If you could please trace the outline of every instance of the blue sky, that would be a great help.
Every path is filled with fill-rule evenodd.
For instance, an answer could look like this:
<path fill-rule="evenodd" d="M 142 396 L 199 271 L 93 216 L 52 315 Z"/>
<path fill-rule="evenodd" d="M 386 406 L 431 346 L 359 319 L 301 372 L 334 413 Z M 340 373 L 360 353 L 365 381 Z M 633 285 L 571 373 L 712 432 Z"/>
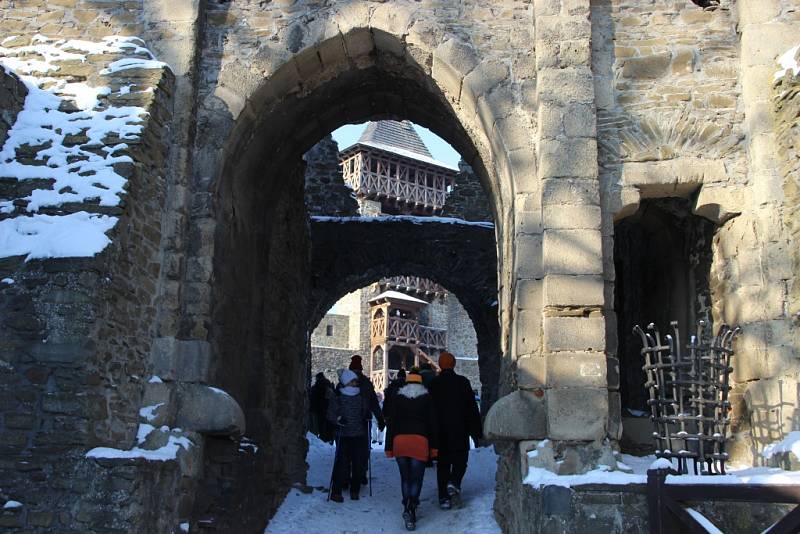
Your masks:
<path fill-rule="evenodd" d="M 445 141 L 429 130 L 414 123 L 414 127 L 429 150 L 434 158 L 456 168 L 460 159 L 460 155 Z M 349 124 L 341 127 L 332 132 L 332 135 L 338 144 L 340 151 L 356 142 L 365 128 L 367 123 L 361 124 Z"/>

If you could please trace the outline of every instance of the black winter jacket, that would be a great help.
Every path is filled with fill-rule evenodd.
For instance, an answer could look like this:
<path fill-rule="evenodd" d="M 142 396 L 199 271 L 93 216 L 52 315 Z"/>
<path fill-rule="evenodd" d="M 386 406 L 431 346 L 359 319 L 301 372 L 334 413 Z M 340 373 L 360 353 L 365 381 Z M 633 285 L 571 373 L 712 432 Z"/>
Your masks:
<path fill-rule="evenodd" d="M 449 452 L 461 452 L 469 450 L 469 437 L 476 441 L 483 437 L 480 414 L 471 385 L 468 379 L 455 373 L 452 369 L 445 369 L 431 382 L 430 389 L 435 404 L 438 422 L 440 455 Z"/>
<path fill-rule="evenodd" d="M 392 451 L 394 437 L 399 435 L 412 434 L 420 435 L 427 438 L 429 449 L 438 449 L 438 426 L 432 397 L 423 385 L 416 383 L 407 383 L 400 388 L 390 404 L 390 411 L 386 415 L 389 423 L 386 438 L 386 451 Z"/>

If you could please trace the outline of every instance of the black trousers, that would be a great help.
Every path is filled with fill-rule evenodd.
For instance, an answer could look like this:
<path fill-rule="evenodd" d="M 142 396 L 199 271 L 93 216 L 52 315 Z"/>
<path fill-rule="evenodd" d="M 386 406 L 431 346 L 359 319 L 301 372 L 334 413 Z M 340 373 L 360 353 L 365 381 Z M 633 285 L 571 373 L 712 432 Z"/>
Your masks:
<path fill-rule="evenodd" d="M 341 494 L 343 485 L 349 481 L 351 493 L 358 493 L 361 485 L 361 481 L 365 474 L 364 470 L 367 465 L 369 450 L 368 436 L 347 437 L 340 437 L 337 446 L 337 457 L 334 466 L 334 474 L 331 494 Z"/>
<path fill-rule="evenodd" d="M 440 450 L 437 460 L 437 482 L 439 499 L 444 499 L 448 498 L 447 487 L 449 481 L 460 489 L 463 478 L 467 469 L 468 451 L 442 452 Z"/>

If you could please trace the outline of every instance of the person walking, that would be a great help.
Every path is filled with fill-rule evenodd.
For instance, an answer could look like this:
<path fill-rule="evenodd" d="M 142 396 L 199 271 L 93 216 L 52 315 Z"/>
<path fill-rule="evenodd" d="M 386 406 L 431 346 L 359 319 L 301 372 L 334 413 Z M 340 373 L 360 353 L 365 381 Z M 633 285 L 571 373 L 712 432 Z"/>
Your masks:
<path fill-rule="evenodd" d="M 416 526 L 416 510 L 419 504 L 425 470 L 426 462 L 437 456 L 437 445 L 438 441 L 436 413 L 433 404 L 433 400 L 427 389 L 422 384 L 422 375 L 413 371 L 406 376 L 406 384 L 400 387 L 389 406 L 387 417 L 389 423 L 386 440 L 385 453 L 387 457 L 396 459 L 400 474 L 404 522 L 407 530 L 414 530 Z"/>
<path fill-rule="evenodd" d="M 358 500 L 360 487 L 365 476 L 364 468 L 367 464 L 369 451 L 369 439 L 367 423 L 370 412 L 369 399 L 363 394 L 358 385 L 358 376 L 352 370 L 346 370 L 341 374 L 340 383 L 330 403 L 327 417 L 337 428 L 336 451 L 330 495 L 330 500 L 339 503 L 343 502 L 342 490 L 345 485 L 349 485 L 351 500 Z"/>
<path fill-rule="evenodd" d="M 334 390 L 333 385 L 326 377 L 323 372 L 319 372 L 315 378 L 315 382 L 310 390 L 309 397 L 309 405 L 311 424 L 311 431 L 323 441 L 329 443 L 333 442 L 334 436 L 333 426 L 327 421 L 327 412 L 329 400 Z"/>
<path fill-rule="evenodd" d="M 356 354 L 352 356 L 348 369 L 356 374 L 358 378 L 358 386 L 363 396 L 367 400 L 370 412 L 366 415 L 368 423 L 374 415 L 377 422 L 379 432 L 382 432 L 386 426 L 381 408 L 380 403 L 371 380 L 363 374 L 362 357 Z M 362 484 L 366 485 L 368 482 L 366 475 L 368 469 L 369 455 L 367 455 L 364 460 Z M 371 444 L 370 436 L 368 434 L 367 439 L 368 449 Z"/>
<path fill-rule="evenodd" d="M 406 384 L 406 370 L 401 368 L 398 372 L 396 378 L 390 382 L 390 383 L 384 391 L 383 411 L 384 417 L 388 426 L 388 415 L 390 411 L 394 396 L 396 395 L 400 388 Z"/>
<path fill-rule="evenodd" d="M 437 482 L 440 507 L 445 510 L 460 504 L 461 484 L 466 472 L 470 447 L 469 437 L 476 442 L 483 437 L 480 415 L 471 384 L 468 379 L 455 373 L 456 358 L 450 353 L 444 350 L 439 357 L 440 374 L 431 383 L 430 388 L 438 421 L 439 447 L 437 463 Z"/>

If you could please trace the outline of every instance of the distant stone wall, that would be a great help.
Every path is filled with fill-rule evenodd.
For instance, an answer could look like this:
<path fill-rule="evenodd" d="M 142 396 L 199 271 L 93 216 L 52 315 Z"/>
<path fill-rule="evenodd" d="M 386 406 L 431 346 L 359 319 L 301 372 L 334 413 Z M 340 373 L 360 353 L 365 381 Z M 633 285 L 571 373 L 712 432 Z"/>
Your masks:
<path fill-rule="evenodd" d="M 28 91 L 20 79 L 15 75 L 7 72 L 0 66 L 0 149 L 7 138 L 7 133 L 16 120 L 17 115 L 24 105 L 26 96 Z M 6 197 L 0 190 L 0 197 Z"/>
<path fill-rule="evenodd" d="M 313 347 L 338 348 L 346 349 L 350 347 L 350 325 L 351 317 L 346 315 L 326 314 L 312 334 L 311 343 Z M 328 333 L 329 329 L 331 332 L 330 336 Z"/>
<path fill-rule="evenodd" d="M 478 354 L 477 347 L 477 338 L 473 324 L 471 319 L 462 305 L 454 295 L 448 295 L 447 301 L 447 322 L 446 326 L 448 333 L 448 350 L 458 357 L 477 358 Z"/>
<path fill-rule="evenodd" d="M 328 379 L 334 383 L 338 383 L 338 371 L 348 368 L 351 358 L 354 353 L 352 350 L 313 346 L 311 350 L 311 378 L 312 382 L 317 373 L 323 372 Z M 368 362 L 365 358 L 364 363 Z"/>
<path fill-rule="evenodd" d="M 351 216 L 358 215 L 358 204 L 355 198 L 353 190 L 345 184 L 339 167 L 338 146 L 331 135 L 327 135 L 309 150 L 303 157 L 306 163 L 305 180 L 305 198 L 306 210 L 310 216 Z"/>
<path fill-rule="evenodd" d="M 479 179 L 471 167 L 462 160 L 459 163 L 459 172 L 456 176 L 454 189 L 446 198 L 443 216 L 459 218 L 470 221 L 492 221 L 493 217 L 489 201 Z"/>

